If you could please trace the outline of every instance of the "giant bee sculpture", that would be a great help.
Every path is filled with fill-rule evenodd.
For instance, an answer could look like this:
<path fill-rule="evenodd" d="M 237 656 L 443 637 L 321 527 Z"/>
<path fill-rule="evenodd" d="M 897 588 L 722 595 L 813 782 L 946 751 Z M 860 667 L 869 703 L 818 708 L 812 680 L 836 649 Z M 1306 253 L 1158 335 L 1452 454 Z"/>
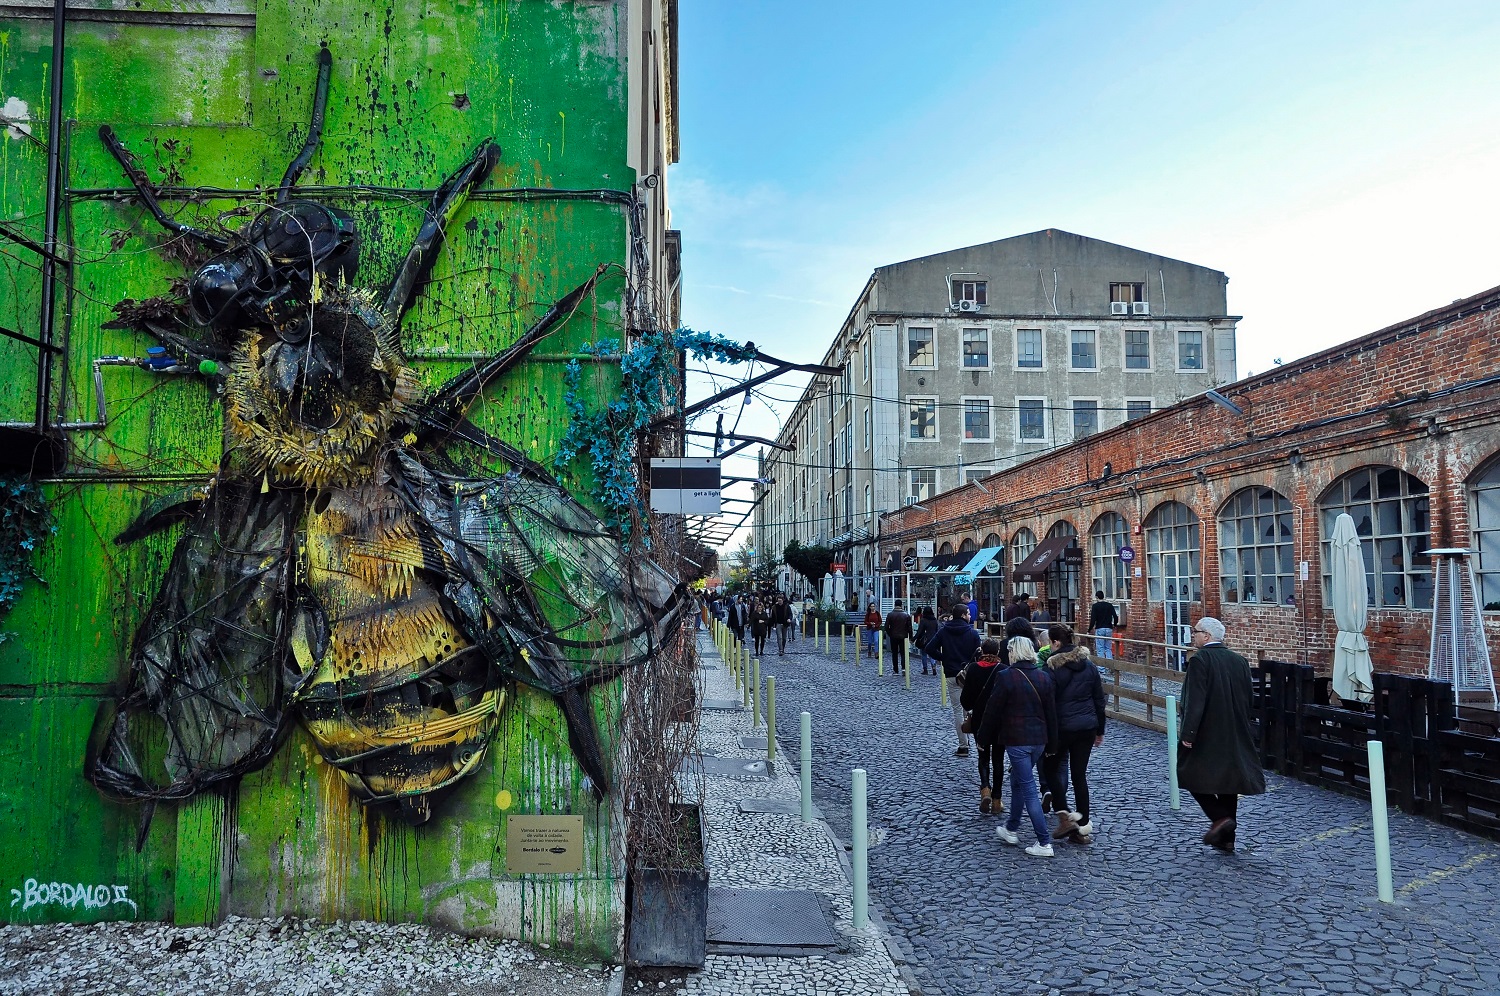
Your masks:
<path fill-rule="evenodd" d="M 570 746 L 597 794 L 608 792 L 609 779 L 587 693 L 593 685 L 654 654 L 679 616 L 683 588 L 647 558 L 628 552 L 602 521 L 573 499 L 539 463 L 465 419 L 469 405 L 575 310 L 608 266 L 557 302 L 508 348 L 426 395 L 401 351 L 401 320 L 428 277 L 448 224 L 497 164 L 501 151 L 488 139 L 434 192 L 414 243 L 383 295 L 355 286 L 360 237 L 349 214 L 292 194 L 320 139 L 332 60 L 321 48 L 309 135 L 266 208 L 241 229 L 223 234 L 178 223 L 160 208 L 149 181 L 107 125 L 99 133 L 157 223 L 210 251 L 186 284 L 186 304 L 122 320 L 155 336 L 185 368 L 197 366 L 218 385 L 226 413 L 221 468 L 205 490 L 158 499 L 116 541 L 124 544 L 185 520 L 164 581 L 132 642 L 128 686 L 117 702 L 105 705 L 91 742 L 86 774 L 107 795 L 141 801 L 186 798 L 266 764 L 297 719 L 361 803 L 394 805 L 414 824 L 430 819 L 433 796 L 478 767 L 516 681 L 552 693 L 565 716 Z M 506 463 L 504 476 L 479 477 L 460 468 L 450 450 L 457 444 Z M 166 748 L 158 769 L 151 727 L 164 726 Z"/>

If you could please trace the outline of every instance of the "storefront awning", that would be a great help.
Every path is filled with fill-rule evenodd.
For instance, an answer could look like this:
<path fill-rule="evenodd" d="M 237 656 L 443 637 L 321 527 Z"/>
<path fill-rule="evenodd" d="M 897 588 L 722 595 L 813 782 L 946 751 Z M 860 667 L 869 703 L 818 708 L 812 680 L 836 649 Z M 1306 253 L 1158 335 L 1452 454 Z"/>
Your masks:
<path fill-rule="evenodd" d="M 1078 550 L 1074 545 L 1076 536 L 1058 536 L 1048 538 L 1038 545 L 1023 561 L 1018 564 L 1012 574 L 1012 581 L 1031 581 L 1040 578 L 1055 561 L 1064 556 L 1069 549 Z M 1081 558 L 1081 550 L 1075 555 Z"/>
<path fill-rule="evenodd" d="M 972 557 L 972 553 L 951 553 L 949 554 L 938 554 L 931 558 L 925 566 L 921 569 L 920 573 L 957 573 Z"/>
<path fill-rule="evenodd" d="M 971 559 L 966 563 L 961 572 L 970 576 L 975 579 L 987 576 L 1000 577 L 1001 566 L 1003 562 L 1003 547 L 983 548 L 973 554 Z"/>

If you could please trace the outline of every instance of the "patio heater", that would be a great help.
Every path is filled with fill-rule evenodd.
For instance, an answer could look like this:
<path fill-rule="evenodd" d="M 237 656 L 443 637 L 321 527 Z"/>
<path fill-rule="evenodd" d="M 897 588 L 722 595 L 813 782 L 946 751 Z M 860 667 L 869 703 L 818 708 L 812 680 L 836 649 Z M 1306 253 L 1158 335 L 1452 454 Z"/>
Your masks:
<path fill-rule="evenodd" d="M 1460 547 L 1426 550 L 1426 555 L 1434 559 L 1434 589 L 1429 668 L 1429 679 L 1448 682 L 1453 686 L 1456 705 L 1463 693 L 1479 693 L 1487 696 L 1492 706 L 1497 705 L 1495 682 L 1484 634 L 1475 576 L 1468 556 L 1472 551 Z"/>

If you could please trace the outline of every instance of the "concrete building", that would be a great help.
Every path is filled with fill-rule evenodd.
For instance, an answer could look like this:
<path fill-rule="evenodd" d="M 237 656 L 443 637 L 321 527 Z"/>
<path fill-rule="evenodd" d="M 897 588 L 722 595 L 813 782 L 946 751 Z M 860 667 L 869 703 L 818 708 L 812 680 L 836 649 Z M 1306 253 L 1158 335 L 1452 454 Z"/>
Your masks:
<path fill-rule="evenodd" d="M 764 455 L 760 476 L 773 479 L 756 512 L 756 549 L 775 558 L 791 540 L 835 546 L 861 592 L 877 569 L 876 534 L 879 515 L 1048 453 L 1077 440 L 1236 379 L 1235 316 L 1227 315 L 1224 274 L 1218 270 L 1051 229 L 879 267 L 872 274 L 820 362 L 845 367 L 842 378 L 816 378 L 807 386 L 777 442 L 787 447 Z"/>
<path fill-rule="evenodd" d="M 1030 582 L 1056 618 L 1084 627 L 1092 592 L 1101 590 L 1120 608 L 1128 639 L 1187 645 L 1192 622 L 1207 614 L 1223 620 L 1240 652 L 1329 667 L 1337 627 L 1330 601 L 1331 568 L 1326 553 L 1338 513 L 1350 513 L 1362 542 L 1370 593 L 1367 633 L 1376 670 L 1426 675 L 1439 570 L 1429 549 L 1469 549 L 1491 661 L 1500 661 L 1500 287 L 1239 381 L 1222 392 L 1233 409 L 1199 397 L 1069 446 L 1042 460 L 1007 470 L 885 517 L 881 527 L 883 550 L 909 554 L 921 540 L 953 546 L 996 543 L 1007 550 L 996 602 Z"/>

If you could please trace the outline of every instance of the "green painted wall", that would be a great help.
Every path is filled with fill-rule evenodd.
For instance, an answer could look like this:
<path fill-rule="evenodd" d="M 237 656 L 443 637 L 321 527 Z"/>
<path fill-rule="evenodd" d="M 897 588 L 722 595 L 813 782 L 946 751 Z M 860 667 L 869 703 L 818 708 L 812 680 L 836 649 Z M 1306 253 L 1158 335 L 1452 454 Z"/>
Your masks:
<path fill-rule="evenodd" d="M 102 799 L 79 773 L 97 704 L 125 677 L 128 642 L 155 592 L 177 536 L 175 530 L 123 548 L 110 541 L 150 497 L 212 473 L 222 449 L 219 404 L 202 381 L 116 367 L 105 371 L 110 420 L 107 430 L 73 432 L 67 474 L 47 483 L 59 530 L 36 560 L 46 586 L 34 585 L 0 627 L 10 634 L 0 647 L 0 891 L 5 921 L 22 923 L 140 918 L 202 922 L 227 913 L 425 920 L 472 931 L 568 942 L 605 954 L 618 946 L 623 885 L 611 809 L 584 790 L 552 700 L 526 691 L 511 699 L 485 768 L 445 799 L 431 823 L 416 829 L 367 814 L 351 800 L 299 730 L 272 762 L 228 794 L 157 809 L 137 850 L 143 812 Z M 101 329 L 117 300 L 158 295 L 187 271 L 160 251 L 167 238 L 138 205 L 77 193 L 127 185 L 95 134 L 109 122 L 156 181 L 239 189 L 275 184 L 304 137 L 319 43 L 327 40 L 335 58 L 324 143 L 301 183 L 431 189 L 488 135 L 503 147 L 503 160 L 487 187 L 630 188 L 635 178 L 626 164 L 626 2 L 334 2 L 186 4 L 152 0 L 136 10 L 218 11 L 217 16 L 69 23 L 64 76 L 68 147 L 64 235 L 76 260 L 73 291 L 59 294 L 67 363 L 58 369 L 67 421 L 92 419 L 91 359 L 104 354 L 142 355 L 149 343 L 133 333 Z M 406 345 L 429 384 L 441 383 L 468 362 L 438 355 L 493 353 L 603 261 L 624 262 L 629 224 L 617 204 L 471 201 L 456 222 L 428 293 L 405 319 Z M 0 104 L 25 102 L 35 142 L 13 131 L 0 138 L 0 216 L 41 241 L 51 44 L 50 21 L 0 17 Z M 544 459 L 561 435 L 561 359 L 595 337 L 619 334 L 624 280 L 614 275 L 556 337 L 488 397 L 474 420 Z M 505 822 L 512 813 L 572 813 L 586 817 L 586 871 L 578 877 L 506 875 Z M 359 284 L 380 287 L 391 274 L 419 224 L 424 197 L 344 193 L 323 198 L 355 214 L 363 240 Z M 35 335 L 40 281 L 34 256 L 0 242 L 0 325 Z M 0 338 L 0 421 L 32 417 L 35 350 Z M 197 204 L 168 201 L 168 211 L 206 220 L 247 202 L 209 198 Z M 609 689 L 595 695 L 602 718 L 611 713 Z"/>

